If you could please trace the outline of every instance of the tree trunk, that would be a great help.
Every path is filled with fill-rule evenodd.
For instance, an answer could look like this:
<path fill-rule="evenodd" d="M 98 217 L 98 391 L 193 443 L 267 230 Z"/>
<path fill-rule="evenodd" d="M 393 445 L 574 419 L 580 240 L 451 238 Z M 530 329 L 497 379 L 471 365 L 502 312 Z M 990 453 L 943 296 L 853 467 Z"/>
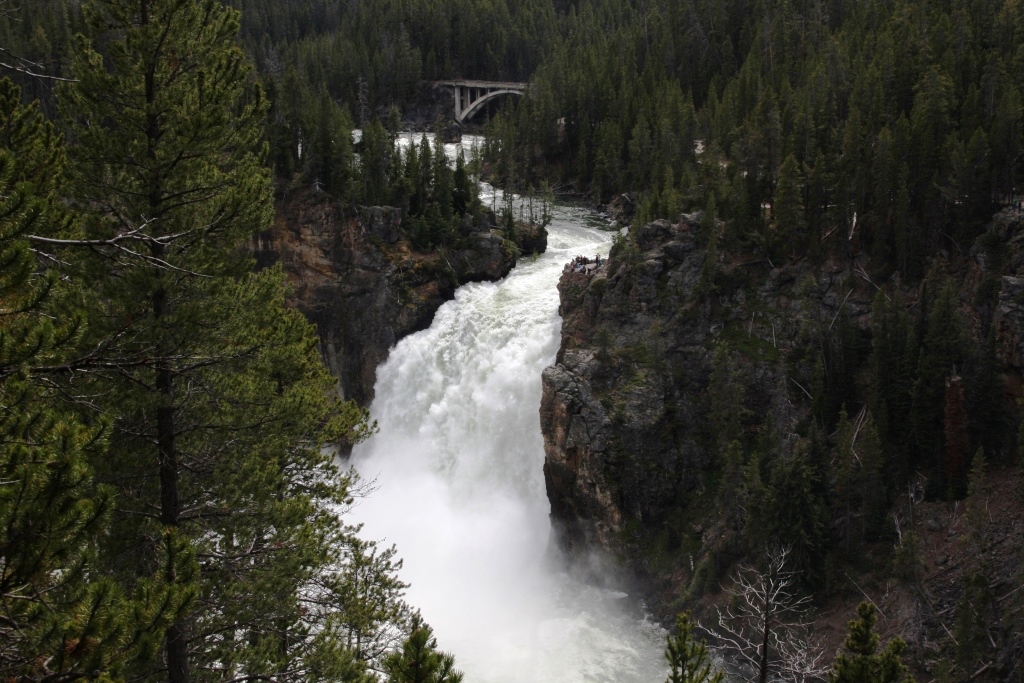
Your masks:
<path fill-rule="evenodd" d="M 762 624 L 762 639 L 759 666 L 759 683 L 767 683 L 768 673 L 768 657 L 770 630 L 769 629 L 769 616 L 768 614 L 769 608 L 766 595 L 765 600 L 765 612 Z"/>
<path fill-rule="evenodd" d="M 156 410 L 156 419 L 160 490 L 160 518 L 167 531 L 177 530 L 180 514 L 179 486 L 179 466 L 176 449 L 176 436 L 174 406 L 174 386 L 172 369 L 167 359 L 161 358 L 157 363 L 156 390 L 162 402 Z M 179 615 L 165 633 L 165 642 L 169 683 L 186 683 L 190 680 L 184 618 Z M 167 550 L 166 581 L 173 588 L 177 578 L 176 567 L 177 563 L 176 540 L 172 534 L 167 534 Z M 154 319 L 158 321 L 168 313 L 169 306 L 165 289 L 161 286 L 152 297 Z M 157 245 L 153 250 L 158 258 L 163 256 L 163 246 Z"/>

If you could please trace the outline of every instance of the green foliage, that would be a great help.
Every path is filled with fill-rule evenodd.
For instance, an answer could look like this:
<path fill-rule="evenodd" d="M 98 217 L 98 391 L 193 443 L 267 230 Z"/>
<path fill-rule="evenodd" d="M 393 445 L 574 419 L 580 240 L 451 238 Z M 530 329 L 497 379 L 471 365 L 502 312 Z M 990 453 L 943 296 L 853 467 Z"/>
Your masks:
<path fill-rule="evenodd" d="M 275 169 L 286 179 L 324 159 L 323 103 L 352 112 L 355 124 L 365 129 L 373 118 L 428 101 L 430 90 L 423 83 L 458 76 L 531 82 L 531 95 L 503 117 L 500 154 L 487 154 L 501 177 L 530 180 L 539 167 L 602 199 L 630 190 L 646 194 L 643 205 L 653 219 L 703 207 L 711 190 L 719 197 L 731 237 L 744 233 L 764 241 L 769 224 L 802 204 L 807 251 L 819 255 L 825 234 L 836 247 L 846 242 L 875 254 L 879 273 L 899 269 L 904 279 L 921 277 L 928 257 L 940 248 L 967 250 L 996 202 L 1008 200 L 1024 173 L 1024 141 L 1019 10 L 1013 5 L 982 11 L 960 2 L 924 7 L 910 0 L 879 6 L 837 7 L 832 3 L 753 8 L 736 0 L 700 5 L 654 0 L 645 3 L 476 0 L 320 3 L 312 1 L 231 0 L 243 12 L 242 39 L 274 101 L 269 139 Z M 17 7 L 18 19 L 4 37 L 6 47 L 53 73 L 67 75 L 69 37 L 82 21 L 69 0 L 40 0 Z M 47 96 L 47 86 L 20 75 L 32 96 Z"/>
<path fill-rule="evenodd" d="M 81 84 L 64 88 L 64 114 L 79 166 L 75 191 L 93 255 L 61 254 L 63 279 L 41 273 L 23 238 L 37 206 L 19 201 L 40 191 L 32 164 L 0 160 L 5 215 L 0 280 L 5 313 L 1 348 L 7 407 L 40 444 L 61 433 L 68 463 L 91 459 L 97 475 L 125 497 L 93 560 L 88 533 L 76 537 L 82 559 L 137 571 L 118 574 L 136 599 L 138 643 L 158 641 L 178 616 L 191 628 L 226 628 L 254 614 L 252 595 L 281 574 L 312 580 L 308 567 L 325 567 L 339 605 L 355 565 L 393 577 L 392 559 L 371 546 L 339 558 L 323 546 L 354 548 L 350 529 L 333 534 L 292 523 L 302 516 L 326 525 L 325 501 L 345 499 L 345 478 L 312 455 L 325 438 L 355 438 L 367 427 L 353 407 L 321 401 L 313 338 L 297 319 L 279 317 L 281 274 L 252 275 L 240 244 L 270 216 L 263 139 L 279 180 L 309 183 L 346 202 L 400 206 L 406 235 L 420 248 L 450 247 L 463 237 L 477 201 L 463 160 L 449 172 L 434 139 L 397 152 L 398 112 L 426 94 L 421 81 L 456 76 L 531 81 L 530 96 L 491 119 L 485 156 L 493 174 L 523 191 L 542 174 L 601 200 L 634 190 L 641 221 L 698 209 L 719 219 L 721 242 L 710 238 L 700 291 L 711 294 L 724 283 L 717 259 L 744 240 L 770 256 L 849 257 L 870 253 L 872 279 L 916 282 L 937 253 L 966 254 L 994 207 L 1010 198 L 1024 176 L 1022 22 L 1018 4 L 981 7 L 960 2 L 755 6 L 730 0 L 709 4 L 474 0 L 233 1 L 246 11 L 240 20 L 209 2 L 149 0 L 151 26 L 126 19 L 136 3 L 39 0 L 14 7 L 19 21 L 3 22 L 1 44 L 50 72 L 69 75 L 74 50 Z M 917 303 L 884 288 L 872 307 L 870 357 L 863 326 L 844 309 L 810 344 L 796 378 L 811 380 L 814 433 L 794 453 L 756 438 L 759 419 L 742 418 L 723 374 L 713 376 L 707 444 L 721 461 L 730 506 L 748 508 L 750 537 L 791 539 L 796 559 L 813 567 L 831 542 L 822 519 L 830 509 L 852 557 L 859 543 L 881 536 L 890 496 L 916 470 L 927 472 L 931 497 L 969 494 L 965 457 L 979 447 L 998 462 L 1009 443 L 994 335 L 971 349 L 956 283 L 939 274 L 950 267 L 937 261 Z M 195 637 L 197 654 L 263 675 L 278 666 L 273 629 L 241 631 L 213 646 Z M 58 487 L 97 510 L 93 529 L 106 528 L 107 495 L 86 466 Z M 181 455 L 177 530 L 164 536 L 164 506 L 159 478 L 172 453 Z M 772 361 L 786 353 L 733 323 L 722 334 L 747 358 Z M 308 646 L 305 669 L 345 675 L 358 661 Z M 51 373 L 70 404 L 59 404 L 39 386 L 37 367 L 72 367 L 75 375 Z M 916 541 L 906 533 L 897 554 L 897 575 L 917 580 Z M 171 6 L 185 9 L 171 22 L 170 48 L 153 51 L 153 33 Z M 335 633 L 371 631 L 374 610 L 362 604 Z M 836 478 L 820 475 L 824 437 L 836 425 Z M 613 265 L 635 266 L 642 256 L 629 236 L 616 240 Z M 48 114 L 56 114 L 49 84 L 17 75 Z M 267 563 L 222 557 L 247 540 L 268 551 Z M 261 93 L 233 45 L 238 29 L 267 92 Z M 338 486 L 308 489 L 289 476 L 322 471 Z M 45 211 L 50 236 L 78 237 L 51 206 Z M 997 278 L 985 284 L 980 329 L 989 330 Z M 299 613 L 284 597 L 265 610 L 282 624 Z M 641 346 L 620 350 L 622 357 L 649 363 L 659 352 Z M 93 21 L 93 52 L 69 37 Z M 320 549 L 285 559 L 272 543 Z M 261 299 L 270 302 L 267 316 L 233 310 Z M 170 415 L 178 436 L 151 444 Z M 109 427 L 114 455 L 100 457 L 102 427 Z M 322 628 L 301 616 L 279 632 Z M 615 351 L 606 329 L 597 339 L 605 360 Z M 839 414 L 867 402 L 863 423 Z M 325 629 L 300 641 L 328 649 Z M 364 129 L 357 151 L 350 144 L 354 124 Z M 237 444 L 206 435 L 238 431 Z M 395 604 L 382 623 L 407 617 Z M 86 330 L 78 298 L 89 304 Z"/>
<path fill-rule="evenodd" d="M 877 540 L 888 526 L 887 515 L 893 490 L 886 480 L 887 462 L 887 454 L 881 442 L 874 420 L 869 412 L 862 427 L 858 451 L 860 463 L 860 478 L 862 509 L 862 533 L 866 541 Z"/>
<path fill-rule="evenodd" d="M 352 123 L 346 111 L 339 109 L 326 93 L 321 92 L 319 99 L 312 133 L 313 137 L 302 159 L 304 180 L 313 186 L 340 199 L 348 198 L 355 194 L 354 181 L 355 164 L 352 143 Z M 289 161 L 277 168 L 280 173 L 287 176 L 291 166 Z"/>
<path fill-rule="evenodd" d="M 824 484 L 820 470 L 813 461 L 815 448 L 808 444 L 800 444 L 793 453 L 777 456 L 771 466 L 770 474 L 760 496 L 752 501 L 748 515 L 757 518 L 756 524 L 750 525 L 750 543 L 754 547 L 765 543 L 790 547 L 788 563 L 804 585 L 810 587 L 818 586 L 823 577 L 824 561 L 827 545 L 826 525 L 828 518 Z"/>
<path fill-rule="evenodd" d="M 1018 10 L 980 11 L 957 2 L 925 7 L 910 0 L 884 5 L 754 7 L 729 0 L 704 6 L 655 0 L 637 5 L 595 1 L 576 4 L 557 18 L 562 32 L 534 73 L 529 97 L 516 109 L 513 135 L 518 152 L 502 151 L 529 160 L 603 200 L 627 190 L 639 193 L 639 219 L 674 218 L 676 210 L 702 209 L 711 190 L 721 201 L 719 211 L 731 231 L 771 249 L 818 256 L 828 248 L 868 250 L 881 274 L 898 269 L 905 280 L 921 277 L 927 258 L 941 248 L 966 251 L 1000 200 L 1004 202 L 1024 173 L 1024 118 L 1020 105 L 1024 79 L 1016 68 L 1021 27 Z M 936 47 L 956 44 L 956 50 L 938 51 Z"/>
<path fill-rule="evenodd" d="M 111 422 L 110 451 L 92 461 L 98 477 L 117 491 L 117 511 L 97 553 L 103 570 L 133 595 L 132 640 L 141 643 L 125 670 L 134 678 L 186 681 L 196 672 L 297 680 L 325 676 L 357 679 L 373 655 L 348 650 L 346 637 L 401 617 L 394 564 L 365 545 L 352 549 L 354 532 L 336 518 L 350 503 L 350 476 L 338 470 L 328 445 L 362 438 L 369 431 L 365 412 L 336 398 L 333 381 L 321 365 L 315 332 L 297 311 L 285 307 L 286 282 L 279 267 L 254 273 L 244 245 L 251 233 L 270 224 L 272 199 L 262 140 L 266 103 L 236 42 L 239 17 L 214 0 L 95 0 L 82 7 L 93 32 L 79 39 L 74 69 L 77 80 L 61 90 L 72 140 L 73 186 L 90 248 L 68 255 L 69 276 L 92 284 L 86 303 L 92 324 L 80 341 L 90 369 L 63 388 L 66 395 L 90 397 L 75 403 L 85 420 L 103 416 Z M 388 604 L 369 615 L 360 613 L 372 600 L 369 587 L 345 598 L 356 576 L 377 584 Z M 320 174 L 340 172 L 333 133 L 319 141 Z M 348 623 L 310 605 L 346 602 Z"/>
<path fill-rule="evenodd" d="M 711 192 L 708 203 L 701 216 L 701 230 L 706 240 L 706 254 L 704 263 L 702 267 L 698 289 L 702 293 L 713 294 L 719 290 L 716 281 L 721 267 L 718 251 L 719 231 L 717 223 L 715 197 Z"/>
<path fill-rule="evenodd" d="M 898 453 L 899 457 L 891 459 L 886 475 L 903 484 L 909 471 L 909 457 L 907 453 L 909 437 L 905 422 L 910 410 L 914 374 L 916 370 L 916 344 L 914 340 L 911 321 L 900 302 L 891 298 L 889 293 L 884 290 L 875 295 L 872 310 L 872 348 L 868 363 L 870 375 L 868 400 L 871 411 L 878 423 L 879 437 L 887 448 Z"/>
<path fill-rule="evenodd" d="M 946 476 L 949 486 L 949 498 L 960 499 L 966 494 L 969 439 L 966 409 L 962 381 L 958 375 L 947 380 L 944 410 L 944 431 Z"/>
<path fill-rule="evenodd" d="M 961 498 L 962 476 L 966 474 L 960 451 L 951 453 L 947 448 L 950 444 L 944 429 L 946 406 L 950 405 L 955 423 L 950 425 L 956 435 L 962 434 L 960 422 L 967 418 L 956 404 L 962 405 L 962 390 L 952 389 L 952 393 L 947 400 L 947 384 L 957 384 L 951 378 L 963 359 L 962 324 L 958 310 L 956 289 L 940 263 L 932 267 L 924 286 L 927 315 L 922 321 L 924 328 L 923 341 L 917 367 L 917 377 L 913 388 L 911 414 L 918 456 L 930 467 L 929 492 L 935 496 L 951 494 Z"/>
<path fill-rule="evenodd" d="M 923 567 L 920 555 L 919 540 L 913 530 L 902 534 L 899 542 L 894 551 L 893 560 L 893 576 L 904 583 L 915 585 L 920 580 Z"/>
<path fill-rule="evenodd" d="M 728 344 L 723 342 L 716 345 L 712 357 L 712 370 L 707 394 L 709 398 L 708 426 L 714 450 L 722 454 L 730 442 L 743 439 L 743 420 L 747 418 L 749 412 L 745 407 L 744 388 L 741 375 Z"/>
<path fill-rule="evenodd" d="M 990 586 L 990 574 L 982 569 L 976 569 L 965 577 L 961 595 L 956 607 L 956 617 L 954 629 L 956 644 L 955 661 L 962 672 L 973 673 L 984 661 L 991 661 L 993 655 L 992 636 L 993 626 L 999 623 L 996 601 Z"/>
<path fill-rule="evenodd" d="M 906 647 L 904 641 L 898 637 L 891 640 L 879 651 L 880 639 L 873 629 L 877 618 L 874 605 L 864 601 L 857 608 L 858 617 L 848 623 L 848 633 L 844 646 L 844 651 L 837 656 L 828 679 L 830 683 L 900 683 L 913 681 L 900 658 Z"/>
<path fill-rule="evenodd" d="M 802 195 L 802 180 L 798 164 L 792 153 L 785 159 L 778 172 L 778 179 L 772 205 L 774 233 L 773 238 L 773 252 L 780 256 L 787 253 L 802 251 L 807 243 L 805 232 L 806 228 Z"/>
<path fill-rule="evenodd" d="M 463 674 L 454 668 L 454 660 L 452 655 L 439 651 L 431 627 L 417 614 L 412 617 L 410 634 L 402 644 L 401 650 L 388 655 L 383 661 L 383 669 L 389 683 L 460 683 L 463 679 Z"/>
<path fill-rule="evenodd" d="M 972 459 L 965 503 L 965 513 L 975 557 L 980 557 L 984 548 L 986 533 L 989 523 L 989 498 L 987 478 L 987 464 L 983 448 L 979 448 L 975 453 Z"/>
<path fill-rule="evenodd" d="M 852 555 L 852 545 L 854 537 L 854 512 L 858 502 L 857 497 L 860 492 L 860 482 L 861 470 L 859 461 L 855 454 L 855 433 L 844 406 L 841 410 L 836 433 L 835 466 L 835 475 L 836 479 L 833 500 L 836 516 L 840 522 L 840 530 L 845 552 L 848 557 Z"/>
<path fill-rule="evenodd" d="M 1013 462 L 1005 455 L 1010 440 L 1012 420 L 1005 396 L 1005 381 L 1002 376 L 1002 362 L 997 352 L 997 332 L 990 326 L 982 343 L 974 345 L 965 364 L 963 375 L 965 397 L 968 408 L 970 442 L 973 449 L 982 448 L 996 462 Z"/>
<path fill-rule="evenodd" d="M 48 392 L 44 368 L 73 362 L 72 345 L 83 323 L 81 312 L 73 306 L 65 283 L 39 272 L 31 242 L 65 236 L 70 227 L 55 192 L 65 162 L 61 142 L 36 106 L 21 106 L 19 89 L 7 78 L 0 80 L 0 568 L 0 678 L 26 681 L 79 678 L 97 672 L 116 672 L 130 645 L 125 638 L 123 596 L 110 580 L 99 575 L 95 561 L 96 539 L 106 531 L 112 503 L 110 489 L 96 487 L 86 457 L 103 453 L 103 421 L 85 424 L 61 408 Z"/>
<path fill-rule="evenodd" d="M 687 612 L 681 612 L 676 619 L 676 632 L 668 635 L 665 656 L 671 669 L 665 683 L 722 683 L 725 674 L 714 669 L 710 661 L 707 647 L 703 639 L 698 640 L 694 630 L 694 625 Z"/>

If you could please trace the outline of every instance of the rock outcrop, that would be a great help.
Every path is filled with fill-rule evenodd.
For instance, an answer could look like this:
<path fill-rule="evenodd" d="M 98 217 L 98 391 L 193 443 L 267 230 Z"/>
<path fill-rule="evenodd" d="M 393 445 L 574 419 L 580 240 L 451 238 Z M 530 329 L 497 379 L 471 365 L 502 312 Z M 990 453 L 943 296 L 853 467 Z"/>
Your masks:
<path fill-rule="evenodd" d="M 486 214 L 476 223 L 466 222 L 457 246 L 426 253 L 415 250 L 402 235 L 400 210 L 387 207 L 346 207 L 319 194 L 306 191 L 294 194 L 279 202 L 275 227 L 257 238 L 254 250 L 260 266 L 281 262 L 293 287 L 292 302 L 317 327 L 324 362 L 338 379 L 340 394 L 366 407 L 372 401 L 377 367 L 387 358 L 390 348 L 403 337 L 429 326 L 437 309 L 454 295 L 455 288 L 467 282 L 500 280 L 515 266 L 514 252 L 501 235 L 491 229 L 490 217 Z"/>
<path fill-rule="evenodd" d="M 555 536 L 564 547 L 580 555 L 601 549 L 641 581 L 656 613 L 665 616 L 702 592 L 699 582 L 716 590 L 723 573 L 743 550 L 733 541 L 740 532 L 723 496 L 723 466 L 709 417 L 713 405 L 709 393 L 716 347 L 727 347 L 728 371 L 743 388 L 744 402 L 733 407 L 742 418 L 748 442 L 778 433 L 793 435 L 808 425 L 819 340 L 845 332 L 866 344 L 876 287 L 866 258 L 848 253 L 812 267 L 806 259 L 791 259 L 777 266 L 762 256 L 733 254 L 718 257 L 720 263 L 707 263 L 708 253 L 697 216 L 684 216 L 677 224 L 662 220 L 634 229 L 630 239 L 619 240 L 607 262 L 589 274 L 565 272 L 560 280 L 562 341 L 555 365 L 544 371 L 541 419 L 545 445 L 545 475 Z M 981 327 L 994 319 L 999 331 L 1009 389 L 1024 370 L 1024 282 L 1011 242 L 1024 240 L 1019 215 L 995 227 L 995 250 L 1008 260 L 996 270 L 981 251 L 957 264 L 963 318 L 973 325 L 975 339 L 985 337 Z M 996 310 L 978 313 L 979 287 L 997 287 L 1001 284 Z M 913 307 L 920 290 L 895 284 L 904 302 Z"/>
<path fill-rule="evenodd" d="M 774 293 L 776 314 L 752 319 L 746 311 L 749 292 L 743 289 L 720 295 L 727 305 L 711 303 L 712 295 L 700 295 L 707 251 L 697 238 L 697 224 L 692 216 L 674 225 L 662 220 L 637 229 L 632 245 L 617 248 L 608 262 L 590 274 L 564 273 L 559 285 L 563 321 L 562 344 L 555 366 L 544 372 L 541 417 L 546 453 L 545 473 L 555 529 L 566 547 L 598 546 L 618 557 L 641 559 L 634 545 L 669 521 L 685 497 L 700 488 L 712 465 L 706 443 L 705 419 L 708 408 L 704 393 L 709 380 L 713 347 L 719 339 L 743 336 L 756 353 L 738 360 L 752 399 L 751 409 L 782 414 L 788 410 L 788 394 L 777 367 L 778 345 L 786 345 L 797 334 L 798 324 L 779 313 L 787 308 L 783 283 L 795 279 L 796 273 L 772 270 L 768 264 L 754 264 L 747 275 L 760 275 L 764 297 Z M 826 281 L 825 296 L 835 286 Z"/>

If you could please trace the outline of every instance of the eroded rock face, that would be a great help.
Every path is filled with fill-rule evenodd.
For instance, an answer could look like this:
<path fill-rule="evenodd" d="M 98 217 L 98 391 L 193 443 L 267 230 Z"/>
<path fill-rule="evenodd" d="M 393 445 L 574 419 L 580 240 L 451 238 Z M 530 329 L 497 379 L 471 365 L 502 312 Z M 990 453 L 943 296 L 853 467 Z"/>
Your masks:
<path fill-rule="evenodd" d="M 621 557 L 628 555 L 629 538 L 635 527 L 662 521 L 678 493 L 697 485 L 707 454 L 693 440 L 703 410 L 699 403 L 679 400 L 681 391 L 699 391 L 709 373 L 708 328 L 706 317 L 697 307 L 682 305 L 699 278 L 706 252 L 698 247 L 691 224 L 660 221 L 640 228 L 635 237 L 641 251 L 627 256 L 620 253 L 590 274 L 564 273 L 559 285 L 563 320 L 562 345 L 555 366 L 544 371 L 541 420 L 545 441 L 545 474 L 556 534 L 565 547 L 580 550 L 597 546 Z M 686 365 L 687 371 L 677 377 L 662 370 Z"/>
<path fill-rule="evenodd" d="M 338 379 L 340 394 L 367 407 L 372 400 L 377 366 L 385 360 L 391 347 L 404 336 L 429 327 L 437 308 L 452 297 L 458 285 L 474 281 L 492 281 L 504 277 L 516 263 L 499 236 L 492 233 L 486 217 L 481 224 L 466 223 L 461 248 L 429 253 L 415 252 L 401 234 L 401 211 L 388 207 L 347 208 L 321 195 L 303 191 L 279 202 L 275 227 L 258 238 L 253 250 L 261 267 L 280 262 L 293 286 L 292 302 L 317 327 L 324 362 Z"/>
<path fill-rule="evenodd" d="M 563 547 L 578 553 L 597 548 L 610 554 L 648 585 L 648 596 L 658 594 L 691 569 L 699 554 L 685 555 L 672 549 L 696 540 L 702 551 L 717 540 L 722 524 L 715 510 L 694 510 L 692 503 L 721 469 L 710 446 L 708 389 L 715 346 L 724 342 L 734 349 L 729 360 L 745 390 L 745 405 L 736 407 L 773 424 L 792 425 L 806 416 L 791 398 L 798 388 L 789 381 L 784 357 L 798 344 L 802 330 L 832 318 L 842 305 L 855 323 L 865 325 L 872 294 L 867 285 L 848 292 L 855 264 L 829 264 L 813 273 L 801 260 L 776 269 L 768 260 L 720 265 L 718 278 L 708 281 L 706 244 L 699 234 L 698 216 L 687 216 L 675 224 L 662 220 L 635 229 L 631 246 L 616 248 L 607 262 L 591 274 L 565 272 L 559 284 L 563 321 L 562 342 L 555 366 L 544 371 L 541 422 L 545 443 L 545 474 L 555 535 Z M 648 566 L 656 553 L 662 553 L 662 567 Z"/>

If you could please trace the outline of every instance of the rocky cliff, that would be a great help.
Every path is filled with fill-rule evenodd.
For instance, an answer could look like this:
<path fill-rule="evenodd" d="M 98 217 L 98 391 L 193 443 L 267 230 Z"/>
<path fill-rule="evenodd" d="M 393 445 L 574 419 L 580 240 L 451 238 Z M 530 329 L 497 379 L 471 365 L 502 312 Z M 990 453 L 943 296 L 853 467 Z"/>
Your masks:
<path fill-rule="evenodd" d="M 1024 551 L 1022 504 L 993 503 L 984 529 L 970 531 L 957 503 L 895 496 L 875 535 L 858 539 L 850 552 L 849 512 L 836 503 L 841 472 L 835 426 L 820 434 L 821 394 L 835 393 L 849 410 L 866 412 L 874 301 L 881 288 L 923 331 L 929 320 L 915 317 L 925 301 L 925 283 L 873 282 L 870 260 L 847 247 L 813 265 L 805 258 L 774 264 L 757 254 L 708 250 L 698 216 L 684 216 L 677 222 L 660 221 L 631 230 L 630 238 L 618 240 L 608 261 L 590 274 L 565 272 L 560 280 L 562 341 L 555 365 L 544 371 L 541 422 L 545 445 L 545 475 L 556 538 L 579 557 L 597 549 L 639 579 L 652 610 L 667 621 L 679 608 L 698 609 L 722 598 L 720 590 L 739 561 L 751 562 L 751 527 L 759 524 L 750 487 L 766 483 L 774 470 L 763 465 L 768 457 L 783 462 L 814 450 L 825 453 L 815 499 L 824 512 L 818 541 L 823 578 L 816 584 L 822 611 L 819 630 L 840 645 L 852 607 L 868 593 L 901 617 L 885 627 L 909 640 L 912 654 L 926 670 L 946 636 L 975 559 L 965 538 L 983 538 L 995 587 L 1020 585 L 1018 559 Z M 1008 410 L 1019 396 L 1024 364 L 1024 214 L 1006 210 L 969 254 L 944 259 L 956 288 L 956 304 L 969 349 L 980 348 L 990 326 L 997 331 L 998 386 L 992 407 Z M 997 466 L 989 481 L 994 490 L 1015 490 L 1019 470 L 1012 465 L 1014 446 L 1008 442 L 988 460 Z M 908 528 L 916 533 L 913 578 L 893 579 L 893 553 L 900 558 Z M 722 445 L 722 423 L 735 420 L 745 450 L 740 462 L 730 462 Z M 999 643 L 1002 660 L 1024 646 L 1024 637 L 1014 637 Z M 779 507 L 801 504 L 784 496 L 757 510 L 784 517 Z M 972 361 L 965 352 L 964 364 L 951 370 L 969 375 Z M 999 612 L 993 623 L 1015 619 L 1010 612 Z M 911 415 L 902 415 L 903 428 L 910 432 Z M 714 385 L 725 376 L 731 389 Z"/>
<path fill-rule="evenodd" d="M 568 548 L 600 547 L 652 578 L 660 569 L 650 566 L 650 545 L 671 528 L 669 546 L 697 532 L 697 516 L 682 513 L 720 466 L 709 453 L 706 424 L 709 407 L 706 395 L 714 346 L 720 340 L 733 340 L 746 352 L 733 359 L 746 387 L 750 410 L 792 421 L 794 410 L 779 358 L 796 339 L 810 303 L 793 301 L 791 289 L 800 269 L 772 269 L 767 262 L 736 265 L 735 278 L 720 277 L 722 291 L 713 295 L 701 294 L 707 251 L 698 236 L 697 218 L 690 216 L 675 224 L 662 220 L 636 229 L 630 241 L 617 246 L 607 262 L 591 274 L 565 273 L 559 284 L 563 320 L 562 341 L 556 365 L 544 371 L 541 416 L 546 452 L 545 474 L 556 533 Z M 835 313 L 843 298 L 840 283 L 849 278 L 850 270 L 838 267 L 815 282 L 814 316 Z M 870 292 L 846 299 L 846 304 L 860 311 L 870 302 Z"/>
<path fill-rule="evenodd" d="M 452 297 L 457 286 L 472 281 L 492 281 L 504 277 L 515 264 L 515 250 L 493 227 L 487 213 L 475 221 L 465 220 L 459 239 L 454 247 L 428 252 L 416 251 L 402 235 L 400 210 L 386 207 L 347 207 L 311 191 L 301 191 L 278 202 L 275 228 L 259 236 L 253 248 L 260 266 L 281 262 L 293 287 L 292 302 L 317 326 L 324 361 L 336 377 L 341 395 L 367 407 L 372 400 L 377 366 L 385 360 L 391 347 L 404 336 L 429 327 L 437 308 Z"/>

